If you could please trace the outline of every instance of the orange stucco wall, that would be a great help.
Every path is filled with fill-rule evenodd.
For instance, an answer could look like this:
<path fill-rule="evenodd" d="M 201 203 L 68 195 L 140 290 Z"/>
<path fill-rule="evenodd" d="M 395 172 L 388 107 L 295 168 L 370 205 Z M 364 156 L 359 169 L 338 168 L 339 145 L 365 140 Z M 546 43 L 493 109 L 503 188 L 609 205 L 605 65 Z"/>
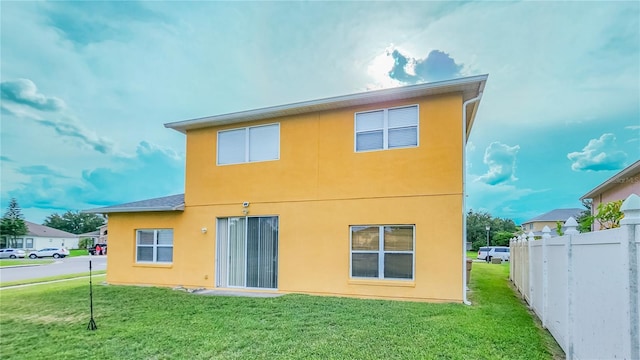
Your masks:
<path fill-rule="evenodd" d="M 316 113 L 244 124 L 194 130 L 187 133 L 185 212 L 162 213 L 110 214 L 109 219 L 109 252 L 107 281 L 111 283 L 215 288 L 216 217 L 242 216 L 242 202 L 250 202 L 249 216 L 274 215 L 279 217 L 278 291 L 353 296 L 440 301 L 462 301 L 462 158 L 461 95 L 451 94 L 442 96 Z M 349 225 L 415 224 L 415 279 L 408 281 L 353 280 L 349 273 Z M 354 112 L 410 104 L 420 104 L 419 147 L 412 148 L 356 153 L 354 149 Z M 216 166 L 216 143 L 218 130 L 276 122 L 280 123 L 280 160 L 266 162 Z M 174 256 L 172 265 L 143 265 L 135 263 L 135 231 L 139 228 L 174 228 Z M 205 235 L 201 231 L 203 226 L 209 229 Z"/>

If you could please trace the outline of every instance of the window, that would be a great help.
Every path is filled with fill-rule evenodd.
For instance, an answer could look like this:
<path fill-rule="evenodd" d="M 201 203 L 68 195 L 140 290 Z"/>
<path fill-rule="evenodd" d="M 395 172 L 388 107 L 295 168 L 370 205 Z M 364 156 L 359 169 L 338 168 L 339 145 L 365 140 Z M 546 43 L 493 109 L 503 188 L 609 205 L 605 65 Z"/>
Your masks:
<path fill-rule="evenodd" d="M 355 148 L 356 152 L 388 149 L 418 146 L 418 105 L 404 107 L 385 109 L 359 113 L 355 113 Z"/>
<path fill-rule="evenodd" d="M 137 230 L 136 262 L 172 263 L 173 253 L 173 229 L 162 229 L 158 230 L 147 229 L 143 230 Z"/>
<path fill-rule="evenodd" d="M 279 124 L 270 124 L 222 131 L 218 131 L 217 160 L 218 165 L 236 164 L 241 163 L 264 161 L 275 160 L 279 159 L 279 153 L 280 137 Z"/>
<path fill-rule="evenodd" d="M 34 247 L 33 244 L 33 238 L 26 238 L 25 243 L 26 241 L 25 246 L 25 248 L 32 249 Z"/>
<path fill-rule="evenodd" d="M 358 278 L 403 279 L 413 279 L 414 257 L 414 225 L 389 225 L 385 226 L 351 226 L 351 277 Z"/>

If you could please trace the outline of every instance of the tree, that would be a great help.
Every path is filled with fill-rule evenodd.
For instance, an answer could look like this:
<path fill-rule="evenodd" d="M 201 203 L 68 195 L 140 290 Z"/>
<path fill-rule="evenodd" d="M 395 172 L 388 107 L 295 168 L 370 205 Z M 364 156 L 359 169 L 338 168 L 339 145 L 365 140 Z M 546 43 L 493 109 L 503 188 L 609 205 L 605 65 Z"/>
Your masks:
<path fill-rule="evenodd" d="M 79 240 L 78 247 L 80 249 L 85 249 L 93 245 L 94 242 L 92 238 L 90 238 L 84 237 L 86 238 L 82 238 Z"/>
<path fill-rule="evenodd" d="M 94 214 L 81 213 L 78 211 L 67 210 L 62 216 L 56 213 L 50 215 L 44 220 L 43 225 L 75 234 L 80 234 L 94 231 L 105 223 L 104 217 Z"/>
<path fill-rule="evenodd" d="M 467 241 L 472 242 L 472 249 L 475 250 L 482 246 L 486 246 L 487 242 L 487 233 L 486 226 L 490 226 L 489 235 L 491 245 L 502 246 L 508 245 L 509 239 L 513 237 L 519 228 L 511 219 L 493 218 L 488 212 L 475 212 L 471 209 L 467 214 Z"/>
<path fill-rule="evenodd" d="M 620 220 L 624 217 L 624 213 L 620 210 L 623 200 L 619 200 L 606 203 L 600 203 L 597 209 L 598 211 L 594 218 L 600 225 L 600 230 L 616 228 L 620 226 L 619 224 Z"/>
<path fill-rule="evenodd" d="M 589 199 L 583 199 L 582 204 L 587 208 L 581 212 L 576 219 L 579 225 L 578 229 L 580 233 L 590 232 L 593 224 L 594 218 L 591 214 L 592 205 L 592 201 Z"/>
<path fill-rule="evenodd" d="M 564 225 L 564 222 L 562 221 L 556 221 L 556 232 L 558 236 L 563 236 L 564 234 L 563 230 L 562 229 Z"/>
<path fill-rule="evenodd" d="M 18 204 L 16 198 L 11 198 L 8 208 L 6 212 L 0 221 L 0 235 L 8 237 L 8 247 L 14 247 L 16 244 L 16 237 L 22 236 L 28 234 L 28 229 L 24 221 L 24 217 Z"/>

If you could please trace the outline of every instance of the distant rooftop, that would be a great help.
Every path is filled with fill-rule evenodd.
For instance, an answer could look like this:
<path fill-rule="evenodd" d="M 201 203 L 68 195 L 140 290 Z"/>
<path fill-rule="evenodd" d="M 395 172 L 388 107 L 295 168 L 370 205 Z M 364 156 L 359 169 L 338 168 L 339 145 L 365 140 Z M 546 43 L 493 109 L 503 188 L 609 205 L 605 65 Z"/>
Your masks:
<path fill-rule="evenodd" d="M 94 231 L 81 234 L 78 235 L 78 237 L 96 237 L 100 235 L 100 231 L 98 230 L 96 230 Z"/>
<path fill-rule="evenodd" d="M 169 196 L 144 200 L 105 207 L 95 208 L 82 211 L 84 213 L 99 213 L 103 214 L 108 213 L 131 212 L 150 212 L 173 211 L 184 211 L 184 194 L 178 194 Z"/>
<path fill-rule="evenodd" d="M 522 225 L 534 222 L 561 221 L 566 221 L 570 217 L 574 217 L 574 219 L 582 212 L 586 209 L 574 208 L 569 208 L 565 209 L 556 209 L 535 217 L 522 223 L 524 224 Z"/>
<path fill-rule="evenodd" d="M 38 224 L 27 221 L 24 222 L 27 226 L 28 230 L 27 236 L 41 237 L 58 238 L 64 238 L 77 237 L 77 235 L 61 230 Z"/>

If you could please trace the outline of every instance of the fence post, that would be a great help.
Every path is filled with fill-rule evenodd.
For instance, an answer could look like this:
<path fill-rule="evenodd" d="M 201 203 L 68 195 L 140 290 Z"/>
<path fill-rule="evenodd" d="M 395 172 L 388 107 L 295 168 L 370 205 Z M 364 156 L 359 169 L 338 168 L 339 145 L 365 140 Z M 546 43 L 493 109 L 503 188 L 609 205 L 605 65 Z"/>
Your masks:
<path fill-rule="evenodd" d="M 521 283 L 521 288 L 520 288 L 522 295 L 526 298 L 527 293 L 524 292 L 529 290 L 524 288 L 526 276 L 524 275 L 528 273 L 528 268 L 529 264 L 527 263 L 526 267 L 524 266 L 522 267 L 520 271 Z M 527 246 L 526 239 L 526 235 L 522 233 L 520 242 L 521 248 L 521 259 L 524 264 L 528 258 L 527 256 L 525 260 L 525 250 L 526 252 L 525 246 Z"/>
<path fill-rule="evenodd" d="M 511 282 L 513 282 L 514 260 L 514 258 L 511 258 L 511 254 L 512 255 L 516 252 L 512 251 L 514 250 L 513 243 L 514 245 L 514 239 L 513 237 L 509 239 L 510 254 L 509 265 L 509 278 Z"/>
<path fill-rule="evenodd" d="M 623 267 L 625 274 L 624 298 L 629 300 L 624 302 L 625 305 L 623 323 L 623 358 L 634 359 L 640 359 L 640 321 L 638 292 L 639 288 L 638 279 L 638 251 L 636 241 L 636 236 L 638 233 L 638 227 L 640 223 L 640 197 L 635 194 L 631 194 L 623 203 L 620 209 L 624 214 L 624 218 L 620 221 L 621 227 L 626 228 L 627 235 L 626 240 L 621 241 L 621 250 Z"/>
<path fill-rule="evenodd" d="M 518 290 L 524 297 L 524 293 L 522 291 L 522 282 L 524 281 L 522 278 L 522 269 L 524 269 L 524 256 L 522 256 L 523 251 L 522 248 L 522 234 L 518 235 L 518 261 L 520 264 L 520 266 L 518 266 Z"/>
<path fill-rule="evenodd" d="M 542 233 L 543 233 L 542 238 L 542 297 L 543 301 L 542 308 L 542 319 L 541 319 L 543 328 L 547 328 L 548 297 L 548 255 L 547 242 L 550 237 L 550 229 L 548 226 L 544 226 Z"/>
<path fill-rule="evenodd" d="M 528 281 L 528 287 L 527 292 L 528 290 L 529 307 L 533 309 L 533 297 L 534 287 L 532 279 L 533 279 L 532 273 L 533 273 L 532 251 L 531 250 L 533 242 L 535 239 L 534 233 L 530 231 L 527 235 L 527 245 L 528 267 L 527 271 Z"/>
<path fill-rule="evenodd" d="M 574 298 L 573 262 L 572 253 L 573 236 L 579 233 L 577 230 L 578 225 L 576 221 L 573 217 L 569 217 L 565 223 L 565 235 L 568 236 L 566 245 L 567 261 L 567 333 L 566 360 L 574 360 L 573 338 L 574 336 L 574 312 L 573 308 Z"/>

